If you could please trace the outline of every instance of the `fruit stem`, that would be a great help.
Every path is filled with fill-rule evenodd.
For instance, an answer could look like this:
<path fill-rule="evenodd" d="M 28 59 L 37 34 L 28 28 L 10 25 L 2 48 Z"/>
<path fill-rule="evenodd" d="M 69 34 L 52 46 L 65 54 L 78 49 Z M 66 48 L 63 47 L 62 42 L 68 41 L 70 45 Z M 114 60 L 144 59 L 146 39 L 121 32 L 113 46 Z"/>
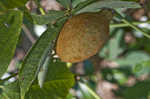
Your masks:
<path fill-rule="evenodd" d="M 118 28 L 123 27 L 128 27 L 129 25 L 125 23 L 118 23 L 114 24 L 110 24 L 110 28 L 117 28 L 120 27 Z M 132 24 L 137 25 L 145 23 L 150 23 L 150 21 L 146 21 L 142 22 L 133 21 L 132 23 L 131 21 Z"/>
<path fill-rule="evenodd" d="M 138 27 L 136 26 L 132 23 L 127 20 L 121 15 L 116 11 L 115 12 L 115 13 L 121 20 L 122 21 L 128 25 L 129 26 L 136 30 L 141 32 L 145 37 L 150 38 L 150 35 Z"/>

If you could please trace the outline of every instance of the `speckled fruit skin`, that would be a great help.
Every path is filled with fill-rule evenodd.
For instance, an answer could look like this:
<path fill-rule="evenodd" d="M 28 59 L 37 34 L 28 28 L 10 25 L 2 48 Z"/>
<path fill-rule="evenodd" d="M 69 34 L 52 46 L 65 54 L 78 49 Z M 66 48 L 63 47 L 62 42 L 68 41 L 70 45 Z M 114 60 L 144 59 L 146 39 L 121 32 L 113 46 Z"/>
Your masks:
<path fill-rule="evenodd" d="M 103 11 L 92 13 L 94 12 L 90 12 L 79 14 L 70 18 L 64 25 L 59 35 L 56 46 L 56 52 L 62 61 L 74 63 L 82 61 L 94 55 L 103 47 L 104 43 L 108 40 L 109 36 L 109 25 L 110 21 L 112 18 L 112 12 L 109 10 L 101 10 Z"/>

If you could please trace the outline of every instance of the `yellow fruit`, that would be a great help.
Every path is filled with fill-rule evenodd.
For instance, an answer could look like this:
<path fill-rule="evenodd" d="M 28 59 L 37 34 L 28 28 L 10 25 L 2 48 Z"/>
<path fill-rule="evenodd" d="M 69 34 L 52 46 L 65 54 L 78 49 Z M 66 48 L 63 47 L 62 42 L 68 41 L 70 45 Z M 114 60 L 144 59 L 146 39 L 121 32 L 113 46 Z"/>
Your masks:
<path fill-rule="evenodd" d="M 66 62 L 70 62 L 73 63 L 82 61 L 94 55 L 103 47 L 104 43 L 108 40 L 109 36 L 109 24 L 112 17 L 113 16 L 111 11 L 109 10 L 101 10 L 103 11 L 92 13 L 94 12 L 91 12 L 79 14 L 70 18 L 64 25 L 59 35 L 56 46 L 56 52 L 62 61 Z"/>

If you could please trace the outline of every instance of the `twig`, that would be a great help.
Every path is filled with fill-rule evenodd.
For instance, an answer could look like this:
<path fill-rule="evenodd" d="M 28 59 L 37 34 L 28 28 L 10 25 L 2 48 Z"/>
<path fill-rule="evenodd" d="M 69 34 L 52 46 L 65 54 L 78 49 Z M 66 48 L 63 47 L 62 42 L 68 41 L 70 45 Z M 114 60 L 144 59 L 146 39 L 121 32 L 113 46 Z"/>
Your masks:
<path fill-rule="evenodd" d="M 148 38 L 150 38 L 150 35 L 141 29 L 134 25 L 128 21 L 124 19 L 122 19 L 123 22 L 127 24 L 134 29 L 141 32 L 141 34 L 142 32 L 144 36 Z"/>
<path fill-rule="evenodd" d="M 115 13 L 123 22 L 131 27 L 136 30 L 141 32 L 145 37 L 150 38 L 150 35 L 138 27 L 136 26 L 132 23 L 127 20 L 121 15 L 116 11 L 115 12 Z"/>
<path fill-rule="evenodd" d="M 26 35 L 32 43 L 33 45 L 36 41 L 34 37 L 33 37 L 31 32 L 30 31 L 26 26 L 25 24 L 22 24 L 22 28 Z"/>
<path fill-rule="evenodd" d="M 128 27 L 129 25 L 125 23 L 120 23 L 116 24 L 110 24 L 110 28 L 115 28 L 120 27 L 118 28 L 123 27 Z M 134 24 L 132 25 L 137 25 L 146 23 L 150 23 L 150 21 L 139 22 L 135 21 L 130 23 Z"/>

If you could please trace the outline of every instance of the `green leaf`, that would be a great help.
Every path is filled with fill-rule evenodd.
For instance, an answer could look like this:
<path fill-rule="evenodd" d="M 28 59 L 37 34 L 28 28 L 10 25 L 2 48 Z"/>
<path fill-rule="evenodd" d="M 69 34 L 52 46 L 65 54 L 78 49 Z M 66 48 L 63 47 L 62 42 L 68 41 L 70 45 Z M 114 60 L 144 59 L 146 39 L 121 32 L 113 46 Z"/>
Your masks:
<path fill-rule="evenodd" d="M 1 86 L 2 90 L 2 94 L 0 96 L 1 99 L 20 99 L 20 90 L 18 81 L 16 81 L 14 82 L 9 84 L 5 86 Z"/>
<path fill-rule="evenodd" d="M 101 99 L 89 86 L 84 83 L 79 82 L 79 84 L 80 90 L 83 96 L 82 98 L 85 99 Z"/>
<path fill-rule="evenodd" d="M 41 25 L 45 24 L 52 23 L 56 22 L 57 19 L 59 19 L 64 16 L 65 12 L 63 11 L 54 11 L 52 10 L 47 13 L 49 14 L 43 15 L 31 14 L 32 18 L 33 18 L 34 24 L 38 24 Z"/>
<path fill-rule="evenodd" d="M 123 52 L 123 47 L 122 49 L 120 45 L 122 44 L 120 44 L 123 36 L 123 31 L 121 30 L 119 30 L 115 36 L 115 37 L 110 40 L 108 45 L 109 47 L 109 59 L 113 59 L 112 60 L 118 57 L 119 54 Z"/>
<path fill-rule="evenodd" d="M 148 0 L 146 0 L 144 6 L 144 7 L 148 13 L 150 10 L 150 1 Z"/>
<path fill-rule="evenodd" d="M 2 15 L 0 15 L 0 75 L 1 77 L 3 73 L 6 72 L 6 71 L 11 60 L 14 54 L 16 47 L 17 42 L 20 34 L 21 28 L 22 23 L 23 15 L 20 11 L 16 11 L 12 10 Z"/>
<path fill-rule="evenodd" d="M 133 76 L 133 74 L 130 67 L 122 67 L 124 66 L 117 68 L 112 68 L 114 69 L 110 68 L 106 68 L 102 69 L 102 71 L 103 79 L 108 81 L 112 83 L 115 83 L 119 85 L 123 86 L 127 83 L 128 79 L 128 76 L 129 78 L 132 74 Z"/>
<path fill-rule="evenodd" d="M 38 74 L 38 82 L 40 87 L 42 88 L 43 86 L 44 81 L 45 82 L 47 71 L 48 73 L 48 65 L 50 64 L 48 64 L 50 60 L 50 56 L 48 56 L 45 60 L 45 61 Z"/>
<path fill-rule="evenodd" d="M 133 69 L 133 72 L 138 76 L 140 76 L 144 74 L 149 74 L 150 72 L 150 60 L 146 61 L 144 61 L 135 65 Z"/>
<path fill-rule="evenodd" d="M 128 79 L 124 73 L 125 72 L 120 71 L 116 69 L 115 71 L 115 69 L 112 71 L 113 73 L 114 80 L 115 78 L 120 85 L 124 85 L 127 81 Z"/>
<path fill-rule="evenodd" d="M 87 0 L 85 1 L 84 1 L 80 3 L 74 8 L 72 12 L 73 14 L 77 12 L 91 4 L 99 0 Z"/>
<path fill-rule="evenodd" d="M 75 96 L 71 93 L 69 93 L 66 98 L 67 99 L 75 99 Z"/>
<path fill-rule="evenodd" d="M 131 1 L 138 2 L 138 0 L 120 0 L 123 1 Z"/>
<path fill-rule="evenodd" d="M 141 81 L 143 82 L 139 82 L 134 85 L 135 86 L 130 87 L 125 90 L 124 89 L 123 95 L 124 93 L 124 99 L 147 99 L 148 95 L 148 94 L 150 91 L 150 81 Z"/>
<path fill-rule="evenodd" d="M 20 99 L 24 99 L 25 94 L 29 89 L 33 82 L 35 80 L 38 73 L 40 69 L 40 68 L 43 64 L 43 63 L 45 60 L 48 54 L 51 49 L 51 45 L 53 40 L 55 40 L 64 23 L 66 19 L 66 17 L 64 18 L 60 21 L 58 22 L 59 23 L 54 25 L 56 26 L 50 26 L 46 32 L 44 33 L 43 34 L 37 41 L 33 46 L 29 53 L 28 54 L 23 62 L 22 67 L 19 73 L 19 77 L 21 90 L 21 96 L 22 98 Z"/>
<path fill-rule="evenodd" d="M 24 6 L 28 0 L 1 0 L 0 3 L 0 10 L 6 10 L 10 9 Z"/>
<path fill-rule="evenodd" d="M 72 5 L 74 9 L 79 3 L 86 1 L 87 0 L 72 0 Z"/>
<path fill-rule="evenodd" d="M 66 63 L 58 62 L 58 61 L 54 63 L 55 62 L 50 61 L 48 66 L 49 68 L 48 67 L 48 72 L 47 76 L 46 81 L 41 89 L 39 85 L 32 85 L 31 89 L 29 91 L 26 95 L 26 99 L 58 99 L 55 97 L 60 97 L 61 99 L 65 99 L 65 98 L 67 95 L 69 90 L 74 84 L 74 76 L 69 70 L 66 65 Z"/>
<path fill-rule="evenodd" d="M 72 4 L 71 0 L 55 0 L 58 1 L 64 8 L 69 9 L 70 9 Z"/>
<path fill-rule="evenodd" d="M 86 2 L 79 4 L 83 6 L 79 7 L 81 6 L 77 6 L 75 9 L 76 11 L 74 12 L 80 13 L 92 11 L 91 12 L 99 11 L 101 8 L 110 8 L 114 9 L 119 8 L 140 8 L 141 7 L 138 3 L 134 2 L 125 1 L 113 0 L 102 0 L 104 1 L 98 0 L 99 1 L 95 0 L 88 0 L 86 1 L 84 1 Z M 96 1 L 98 2 L 93 2 Z M 87 2 L 87 4 L 85 3 Z M 86 5 L 88 4 L 88 6 Z M 82 8 L 84 9 L 81 9 Z M 78 11 L 80 12 L 77 12 Z"/>
<path fill-rule="evenodd" d="M 135 52 L 130 52 L 123 58 L 118 58 L 116 61 L 119 65 L 124 66 L 135 66 L 135 65 L 144 61 L 146 61 L 150 59 L 150 57 L 147 53 L 140 51 L 133 51 Z"/>
<path fill-rule="evenodd" d="M 111 60 L 113 60 L 117 58 L 119 54 L 123 52 L 124 49 L 120 47 L 122 46 L 120 46 L 121 44 L 120 45 L 123 35 L 123 31 L 121 30 L 115 31 L 115 34 L 116 32 L 115 36 L 110 39 L 106 46 L 103 46 L 105 47 L 101 50 L 103 51 L 100 51 L 100 55 Z M 108 53 L 108 57 L 107 54 L 106 53 Z"/>

